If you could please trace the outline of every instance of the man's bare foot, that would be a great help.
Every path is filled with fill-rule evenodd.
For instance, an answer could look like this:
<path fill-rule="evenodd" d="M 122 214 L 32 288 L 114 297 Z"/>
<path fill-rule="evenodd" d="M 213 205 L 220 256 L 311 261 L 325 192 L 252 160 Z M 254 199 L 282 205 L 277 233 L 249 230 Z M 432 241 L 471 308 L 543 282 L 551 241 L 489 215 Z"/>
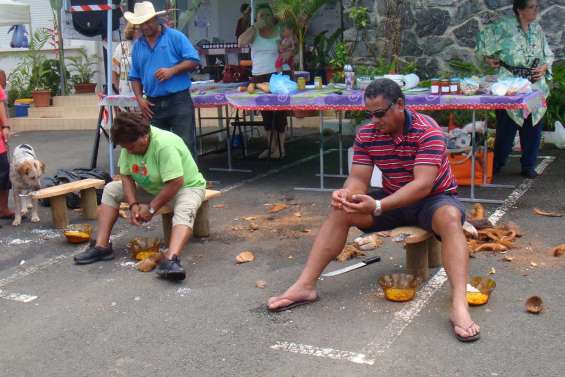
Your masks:
<path fill-rule="evenodd" d="M 480 332 L 480 328 L 472 319 L 470 315 L 467 307 L 454 307 L 451 312 L 449 317 L 451 322 L 453 326 L 453 330 L 460 340 L 469 338 L 473 338 L 477 336 Z"/>
<path fill-rule="evenodd" d="M 286 291 L 281 295 L 269 298 L 267 307 L 271 311 L 280 311 L 292 305 L 294 307 L 296 303 L 308 303 L 316 301 L 318 297 L 315 289 L 311 289 L 305 288 L 299 286 L 293 285 Z"/>

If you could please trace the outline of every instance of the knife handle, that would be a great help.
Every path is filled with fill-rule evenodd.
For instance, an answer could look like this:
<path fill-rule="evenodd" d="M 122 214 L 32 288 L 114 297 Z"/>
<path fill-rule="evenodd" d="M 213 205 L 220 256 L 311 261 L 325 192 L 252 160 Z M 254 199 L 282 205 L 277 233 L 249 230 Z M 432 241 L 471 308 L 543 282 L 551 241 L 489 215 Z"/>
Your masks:
<path fill-rule="evenodd" d="M 374 257 L 369 257 L 362 260 L 362 262 L 366 263 L 367 265 L 370 264 L 377 262 L 378 262 L 382 259 L 381 258 L 380 256 L 372 256 Z"/>

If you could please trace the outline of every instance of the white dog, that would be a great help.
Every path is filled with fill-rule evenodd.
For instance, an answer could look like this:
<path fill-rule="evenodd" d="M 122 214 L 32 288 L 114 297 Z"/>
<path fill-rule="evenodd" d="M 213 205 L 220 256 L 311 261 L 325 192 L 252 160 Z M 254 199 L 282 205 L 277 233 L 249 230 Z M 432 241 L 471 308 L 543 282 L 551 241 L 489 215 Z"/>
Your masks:
<path fill-rule="evenodd" d="M 38 214 L 38 200 L 30 200 L 30 192 L 40 189 L 40 178 L 45 170 L 45 165 L 42 161 L 38 160 L 34 150 L 30 145 L 24 144 L 19 144 L 14 150 L 10 170 L 10 178 L 12 185 L 13 194 L 15 206 L 15 216 L 12 225 L 17 226 L 21 224 L 22 216 L 27 214 L 28 208 L 32 208 L 32 213 L 31 222 L 40 222 Z"/>

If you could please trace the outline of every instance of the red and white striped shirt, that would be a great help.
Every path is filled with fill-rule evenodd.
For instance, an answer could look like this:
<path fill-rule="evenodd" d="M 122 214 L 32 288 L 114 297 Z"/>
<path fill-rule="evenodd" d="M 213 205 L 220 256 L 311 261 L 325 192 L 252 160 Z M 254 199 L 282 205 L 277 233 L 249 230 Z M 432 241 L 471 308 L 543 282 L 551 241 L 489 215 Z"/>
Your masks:
<path fill-rule="evenodd" d="M 406 120 L 402 136 L 393 137 L 381 131 L 372 123 L 361 127 L 356 136 L 353 149 L 354 153 L 353 164 L 376 166 L 381 170 L 383 178 L 383 188 L 386 193 L 390 194 L 396 191 L 414 179 L 414 165 L 432 165 L 437 166 L 439 170 L 432 189 L 430 196 L 443 193 L 450 194 L 456 194 L 457 184 L 452 174 L 448 160 L 445 135 L 434 120 L 430 116 L 405 110 Z"/>

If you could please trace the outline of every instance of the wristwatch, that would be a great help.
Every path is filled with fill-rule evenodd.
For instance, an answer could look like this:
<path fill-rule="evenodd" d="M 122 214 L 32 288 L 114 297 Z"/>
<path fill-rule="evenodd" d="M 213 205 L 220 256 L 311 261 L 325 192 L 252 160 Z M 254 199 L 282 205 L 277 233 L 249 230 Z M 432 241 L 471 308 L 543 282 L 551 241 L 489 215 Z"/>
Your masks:
<path fill-rule="evenodd" d="M 148 210 L 151 215 L 153 216 L 156 212 L 156 210 L 154 208 L 150 207 L 149 206 L 149 210 Z"/>
<path fill-rule="evenodd" d="M 376 217 L 381 215 L 382 214 L 382 210 L 381 201 L 379 200 L 375 200 L 375 208 L 372 215 Z"/>

